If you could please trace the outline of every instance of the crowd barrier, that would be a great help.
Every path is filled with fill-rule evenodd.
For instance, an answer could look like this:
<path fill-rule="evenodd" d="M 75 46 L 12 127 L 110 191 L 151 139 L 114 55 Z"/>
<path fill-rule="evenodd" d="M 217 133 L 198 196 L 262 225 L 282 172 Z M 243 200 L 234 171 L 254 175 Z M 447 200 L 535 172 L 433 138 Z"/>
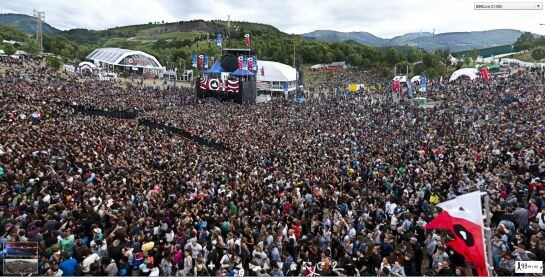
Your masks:
<path fill-rule="evenodd" d="M 206 139 L 201 137 L 197 135 L 194 135 L 187 131 L 176 127 L 169 126 L 165 124 L 159 123 L 145 119 L 139 118 L 139 112 L 131 110 L 123 111 L 110 111 L 92 108 L 85 106 L 80 105 L 76 105 L 64 103 L 74 109 L 74 111 L 81 114 L 106 117 L 120 119 L 134 119 L 138 121 L 138 124 L 154 129 L 158 129 L 163 130 L 167 132 L 179 135 L 196 143 L 202 145 L 221 150 L 228 150 L 223 144 Z"/>

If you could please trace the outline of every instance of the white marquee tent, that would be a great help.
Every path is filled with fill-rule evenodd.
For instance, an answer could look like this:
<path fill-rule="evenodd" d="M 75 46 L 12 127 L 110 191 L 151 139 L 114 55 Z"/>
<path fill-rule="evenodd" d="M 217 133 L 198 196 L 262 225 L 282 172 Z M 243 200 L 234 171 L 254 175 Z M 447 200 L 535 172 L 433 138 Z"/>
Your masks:
<path fill-rule="evenodd" d="M 81 70 L 87 70 L 91 71 L 91 72 L 97 68 L 95 64 L 91 63 L 92 62 L 83 61 L 78 64 L 78 68 Z"/>
<path fill-rule="evenodd" d="M 478 70 L 474 68 L 463 68 L 454 72 L 451 76 L 448 82 L 456 80 L 461 77 L 464 76 L 465 76 L 471 79 L 472 80 L 476 79 L 478 76 Z"/>
<path fill-rule="evenodd" d="M 414 76 L 411 78 L 411 83 L 420 82 L 420 76 L 418 75 Z"/>
<path fill-rule="evenodd" d="M 256 73 L 256 78 L 258 85 L 258 90 L 280 91 L 284 91 L 284 87 L 286 82 L 288 85 L 288 91 L 296 90 L 296 69 L 288 65 L 272 61 L 257 60 L 259 61 L 257 63 L 258 69 Z"/>
<path fill-rule="evenodd" d="M 403 75 L 397 75 L 399 76 L 395 76 L 393 79 L 393 81 L 399 81 L 401 83 L 406 83 L 407 81 L 407 76 Z"/>

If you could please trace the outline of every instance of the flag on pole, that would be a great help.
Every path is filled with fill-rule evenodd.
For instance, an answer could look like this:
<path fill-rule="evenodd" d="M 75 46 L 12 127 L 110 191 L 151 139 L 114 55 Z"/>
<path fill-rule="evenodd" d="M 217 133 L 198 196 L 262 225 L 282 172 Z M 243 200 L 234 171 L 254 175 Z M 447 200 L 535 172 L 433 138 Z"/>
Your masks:
<path fill-rule="evenodd" d="M 412 88 L 412 85 L 408 77 L 406 81 L 406 82 L 408 89 L 409 94 L 409 98 L 413 98 L 414 96 Z"/>
<path fill-rule="evenodd" d="M 426 78 L 424 76 L 420 76 L 420 86 L 421 86 L 420 90 L 421 92 L 425 92 L 426 90 Z"/>
<path fill-rule="evenodd" d="M 222 47 L 222 36 L 221 34 L 217 34 L 216 41 L 217 46 Z"/>
<path fill-rule="evenodd" d="M 488 268 L 486 259 L 484 233 L 484 228 L 481 204 L 481 191 L 474 192 L 458 196 L 454 199 L 437 204 L 443 211 L 429 223 L 425 227 L 425 229 L 442 229 L 451 231 L 455 238 L 445 244 L 450 247 L 464 257 L 468 262 L 476 267 L 478 272 L 479 276 L 488 276 Z"/>
<path fill-rule="evenodd" d="M 486 66 L 482 66 L 480 71 L 482 78 L 484 78 L 487 82 L 489 79 L 489 77 L 488 70 Z"/>
<path fill-rule="evenodd" d="M 197 65 L 197 54 L 192 54 L 192 67 L 195 67 L 196 69 Z"/>
<path fill-rule="evenodd" d="M 398 91 L 400 86 L 400 85 L 398 80 L 394 80 L 393 87 L 394 91 Z"/>
<path fill-rule="evenodd" d="M 250 34 L 245 34 L 244 37 L 244 42 L 247 47 L 250 47 Z"/>

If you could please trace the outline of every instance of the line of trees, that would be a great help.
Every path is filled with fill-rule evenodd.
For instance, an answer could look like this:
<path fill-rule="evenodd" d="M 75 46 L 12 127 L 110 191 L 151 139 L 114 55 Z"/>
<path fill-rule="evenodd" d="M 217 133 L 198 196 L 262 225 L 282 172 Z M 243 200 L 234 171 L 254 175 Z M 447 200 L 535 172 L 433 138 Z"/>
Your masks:
<path fill-rule="evenodd" d="M 377 68 L 385 76 L 389 76 L 393 71 L 394 66 L 402 67 L 409 66 L 413 74 L 424 74 L 432 78 L 448 74 L 448 50 L 439 50 L 433 53 L 412 47 L 406 47 L 380 48 L 361 44 L 354 41 L 335 42 L 315 41 L 310 41 L 296 35 L 287 35 L 268 25 L 237 22 L 236 27 L 231 29 L 231 38 L 224 41 L 224 47 L 245 48 L 243 37 L 245 33 L 251 33 L 251 44 L 259 59 L 276 61 L 288 64 L 293 64 L 295 45 L 295 59 L 302 60 L 306 63 L 329 63 L 335 61 L 345 61 L 354 66 L 365 68 Z M 44 35 L 43 40 L 44 51 L 50 52 L 69 60 L 83 60 L 94 49 L 98 47 L 116 47 L 140 50 L 156 56 L 162 64 L 169 67 L 191 67 L 191 53 L 207 54 L 219 58 L 220 50 L 213 39 L 217 34 L 203 34 L 183 39 L 160 40 L 140 42 L 126 39 L 150 27 L 150 24 L 109 29 L 105 31 L 93 31 L 78 29 L 67 31 L 62 34 L 52 36 Z M 22 45 L 13 47 L 23 50 L 33 55 L 39 51 L 33 37 L 25 34 L 13 27 L 1 26 L 0 32 L 8 39 L 23 41 Z M 224 25 L 219 20 L 216 24 Z M 9 51 L 11 51 L 10 46 L 5 46 Z M 207 42 L 206 37 L 213 40 Z"/>
<path fill-rule="evenodd" d="M 520 36 L 516 41 L 514 44 L 514 47 L 516 51 L 528 50 L 537 47 L 541 46 L 545 46 L 545 36 L 537 36 L 533 34 L 530 32 L 525 32 L 520 35 Z"/>

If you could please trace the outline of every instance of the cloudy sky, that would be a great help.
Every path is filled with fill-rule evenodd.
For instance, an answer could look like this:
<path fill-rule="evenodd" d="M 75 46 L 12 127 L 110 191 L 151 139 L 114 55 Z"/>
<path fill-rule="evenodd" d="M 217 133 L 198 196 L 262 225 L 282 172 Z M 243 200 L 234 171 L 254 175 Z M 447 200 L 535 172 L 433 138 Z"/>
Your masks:
<path fill-rule="evenodd" d="M 0 0 L 0 13 L 22 13 L 31 15 L 34 8 L 46 11 L 46 22 L 60 29 L 80 28 L 99 29 L 164 20 L 165 22 L 195 19 L 227 19 L 227 15 L 231 15 L 231 20 L 240 20 L 270 24 L 287 33 L 302 33 L 320 29 L 330 29 L 340 31 L 366 31 L 379 36 L 388 38 L 410 32 L 431 31 L 435 28 L 436 33 L 509 28 L 545 34 L 545 25 L 540 27 L 540 23 L 545 23 L 544 11 L 474 11 L 474 1 L 464 0 L 384 0 L 380 1 L 364 0 L 250 0 L 77 0 L 70 1 L 61 0 Z M 504 0 L 504 2 L 528 2 L 528 0 Z"/>

